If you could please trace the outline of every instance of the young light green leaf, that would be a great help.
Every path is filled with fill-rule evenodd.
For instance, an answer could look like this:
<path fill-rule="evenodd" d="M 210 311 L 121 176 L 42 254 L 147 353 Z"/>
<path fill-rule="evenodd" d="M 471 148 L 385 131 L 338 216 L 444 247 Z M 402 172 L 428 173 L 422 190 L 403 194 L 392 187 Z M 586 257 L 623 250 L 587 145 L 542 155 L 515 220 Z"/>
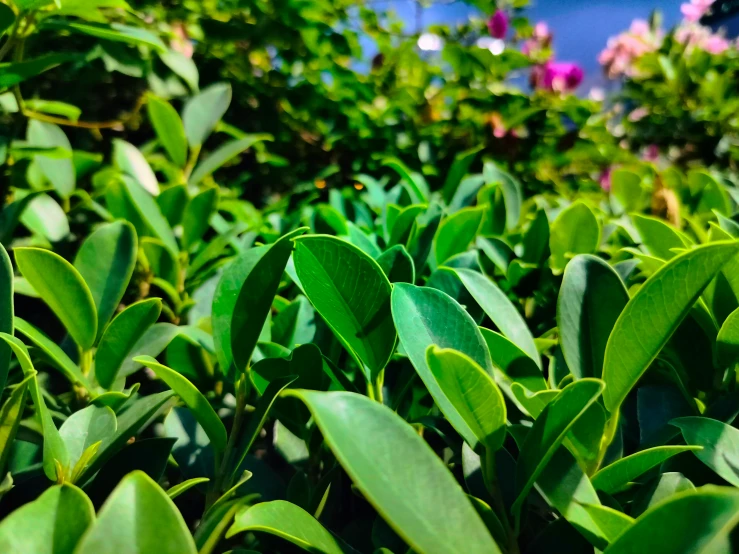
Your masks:
<path fill-rule="evenodd" d="M 170 499 L 174 499 L 194 487 L 198 485 L 203 484 L 209 482 L 209 478 L 201 477 L 197 477 L 189 479 L 169 488 L 166 492 Z"/>
<path fill-rule="evenodd" d="M 324 528 L 316 519 L 303 509 L 287 501 L 278 500 L 270 502 L 265 502 L 243 509 L 238 513 L 226 536 L 228 538 L 240 533 L 249 531 L 264 532 L 280 537 L 309 552 L 320 552 L 324 554 L 348 554 L 357 552 Z"/>
<path fill-rule="evenodd" d="M 155 359 L 149 356 L 141 356 L 133 360 L 148 367 L 173 390 L 192 411 L 200 424 L 208 435 L 214 448 L 218 451 L 222 451 L 226 447 L 227 433 L 224 425 L 208 401 L 198 389 L 186 378 L 170 368 L 158 363 Z"/>
<path fill-rule="evenodd" d="M 218 284 L 213 298 L 212 319 L 213 334 L 218 360 L 222 372 L 233 380 L 237 371 L 244 371 L 248 365 L 270 309 L 293 248 L 292 238 L 304 232 L 304 227 L 284 236 L 273 244 L 248 249 L 234 259 L 224 272 Z"/>
<path fill-rule="evenodd" d="M 343 240 L 330 236 L 320 235 L 296 239 L 296 250 L 294 254 L 295 268 L 306 295 L 345 347 L 365 365 L 368 380 L 372 380 L 387 364 L 395 348 L 396 334 L 392 321 L 390 302 L 391 285 L 379 265 L 360 249 Z"/>
<path fill-rule="evenodd" d="M 118 373 L 126 358 L 143 335 L 157 320 L 161 312 L 162 306 L 161 299 L 151 298 L 130 305 L 115 317 L 105 330 L 98 347 L 95 360 L 95 376 L 99 384 L 104 388 L 109 390 L 117 379 Z"/>
<path fill-rule="evenodd" d="M 502 333 L 521 349 L 529 355 L 539 368 L 541 368 L 541 360 L 532 335 L 525 321 L 517 309 L 495 283 L 487 277 L 473 270 L 460 268 L 454 270 L 471 295 Z"/>
<path fill-rule="evenodd" d="M 82 539 L 74 554 L 196 554 L 196 548 L 191 534 L 183 518 L 170 498 L 151 478 L 141 471 L 134 471 L 124 478 L 107 499 L 100 511 L 96 521 Z"/>
<path fill-rule="evenodd" d="M 128 175 L 150 194 L 155 196 L 159 194 L 159 185 L 155 175 L 149 164 L 142 153 L 133 145 L 121 139 L 113 139 L 113 159 L 115 164 L 124 174 Z"/>
<path fill-rule="evenodd" d="M 73 192 L 76 182 L 76 176 L 73 162 L 71 158 L 56 159 L 46 156 L 40 155 L 35 157 L 35 161 L 43 174 L 61 197 L 66 198 Z M 58 126 L 52 123 L 43 122 L 35 119 L 30 119 L 27 134 L 27 139 L 30 145 L 50 148 L 57 147 L 72 152 L 72 147 L 64 131 Z"/>
<path fill-rule="evenodd" d="M 671 457 L 686 451 L 697 451 L 703 448 L 699 446 L 673 446 L 667 445 L 646 449 L 616 461 L 600 470 L 592 477 L 591 482 L 595 488 L 609 494 L 617 493 L 623 487 L 652 468 L 660 464 Z"/>
<path fill-rule="evenodd" d="M 461 418 L 468 426 L 457 430 L 474 450 L 478 443 L 484 447 L 489 455 L 501 448 L 506 434 L 506 410 L 505 401 L 493 378 L 476 363 L 466 355 L 451 349 L 441 349 L 432 344 L 426 351 L 427 363 L 445 397 L 440 406 L 445 404 L 447 399 L 455 409 L 457 417 L 449 416 L 450 423 Z M 467 436 L 470 429 L 473 436 Z"/>
<path fill-rule="evenodd" d="M 529 432 L 521 448 L 516 471 L 516 483 L 517 497 L 512 509 L 517 521 L 520 516 L 520 509 L 537 478 L 562 442 L 569 431 L 592 403 L 597 400 L 604 388 L 603 381 L 587 378 L 572 383 L 565 387 L 556 398 L 545 407 Z"/>
<path fill-rule="evenodd" d="M 12 335 L 14 330 L 14 300 L 13 296 L 14 290 L 14 277 L 12 264 L 7 252 L 0 242 L 0 332 Z M 0 391 L 4 389 L 8 374 L 11 352 L 10 346 L 3 341 L 0 344 Z M 0 465 L 0 470 L 2 470 L 2 465 Z"/>
<path fill-rule="evenodd" d="M 688 238 L 663 220 L 653 217 L 646 216 L 639 214 L 632 214 L 631 217 L 641 237 L 643 244 L 651 255 L 663 260 L 669 260 L 676 256 L 676 252 L 672 249 L 684 249 L 690 246 L 691 242 Z"/>
<path fill-rule="evenodd" d="M 575 378 L 592 377 L 600 378 L 603 370 L 604 356 L 608 339 L 617 319 L 629 300 L 629 296 L 623 283 L 614 269 L 604 261 L 597 257 L 588 255 L 579 255 L 569 262 L 565 270 L 557 302 L 557 323 L 562 351 L 568 368 Z"/>
<path fill-rule="evenodd" d="M 299 398 L 308 406 L 327 443 L 355 485 L 395 531 L 416 551 L 432 554 L 443 554 L 460 551 L 467 553 L 501 553 L 499 549 L 460 486 L 442 462 L 423 439 L 404 421 L 390 409 L 364 396 L 346 392 L 318 392 L 302 390 L 288 390 L 283 395 Z M 356 429 L 362 429 L 362 440 L 356 440 Z"/>
<path fill-rule="evenodd" d="M 0 550 L 5 554 L 63 554 L 72 553 L 85 532 L 95 519 L 95 514 L 93 504 L 81 489 L 69 484 L 52 486 L 35 500 L 24 505 L 13 512 L 0 523 Z"/>
<path fill-rule="evenodd" d="M 182 112 L 182 117 L 186 136 L 191 148 L 199 148 L 205 141 L 227 110 L 231 101 L 232 93 L 230 83 L 217 83 L 208 87 L 187 101 Z"/>
<path fill-rule="evenodd" d="M 74 265 L 90 289 L 97 310 L 98 318 L 97 338 L 101 336 L 106 325 L 117 309 L 129 283 L 135 267 L 138 250 L 136 231 L 130 223 L 125 221 L 118 221 L 102 225 L 93 231 L 83 243 L 74 260 Z"/>
<path fill-rule="evenodd" d="M 687 443 L 704 447 L 700 449 L 694 449 L 694 455 L 724 479 L 735 486 L 739 486 L 739 430 L 713 418 L 696 416 L 673 419 L 670 423 L 680 429 L 684 438 Z"/>
<path fill-rule="evenodd" d="M 159 141 L 173 162 L 180 168 L 184 168 L 187 162 L 187 140 L 183 123 L 176 111 L 168 101 L 149 94 L 147 102 L 147 109 L 149 118 L 156 133 Z"/>
<path fill-rule="evenodd" d="M 655 358 L 685 317 L 703 290 L 724 264 L 739 252 L 739 242 L 717 242 L 701 246 L 676 256 L 651 276 L 630 300 L 616 322 L 607 344 L 604 359 L 603 379 L 607 385 L 604 394 L 605 407 L 612 413 L 617 410 L 630 391 Z"/>
<path fill-rule="evenodd" d="M 0 473 L 5 474 L 6 468 L 12 449 L 13 445 L 23 414 L 25 406 L 26 394 L 29 383 L 34 377 L 35 373 L 25 377 L 23 381 L 15 386 L 0 411 Z M 3 341 L 3 345 L 7 344 Z"/>
<path fill-rule="evenodd" d="M 16 248 L 14 251 L 17 265 L 21 273 L 57 316 L 75 341 L 83 349 L 90 349 L 95 341 L 97 330 L 97 312 L 91 292 L 79 272 L 68 262 L 60 256 L 50 251 L 37 248 Z"/>
<path fill-rule="evenodd" d="M 51 242 L 58 242 L 65 238 L 70 232 L 69 222 L 64 211 L 57 201 L 48 194 L 32 192 L 23 198 L 15 202 L 11 206 L 19 205 L 17 210 L 22 210 L 20 217 L 21 223 L 33 233 L 45 238 Z M 28 198 L 27 204 L 23 210 L 23 202 Z M 3 213 L 8 209 L 4 208 Z"/>
<path fill-rule="evenodd" d="M 686 492 L 674 496 L 644 513 L 630 528 L 605 550 L 605 554 L 629 554 L 639 552 L 669 552 L 675 554 L 703 554 L 727 552 L 732 551 L 729 536 L 739 520 L 739 493 L 736 489 L 710 486 Z"/>
<path fill-rule="evenodd" d="M 476 237 L 484 216 L 484 210 L 480 208 L 464 208 L 442 220 L 433 243 L 433 250 L 437 265 L 441 265 L 451 257 L 465 251 Z"/>
<path fill-rule="evenodd" d="M 433 344 L 441 348 L 451 348 L 466 355 L 490 375 L 493 376 L 493 367 L 487 347 L 473 319 L 458 303 L 445 293 L 435 289 L 402 283 L 396 283 L 393 288 L 391 299 L 392 314 L 401 344 L 426 387 L 431 393 L 437 404 L 456 429 L 467 429 L 467 423 L 458 415 L 454 406 L 441 389 L 428 364 L 426 356 L 427 349 Z M 469 431 L 465 436 L 471 436 L 473 432 Z"/>
<path fill-rule="evenodd" d="M 600 242 L 600 227 L 596 218 L 591 209 L 582 202 L 576 202 L 560 213 L 551 225 L 549 244 L 551 253 L 551 267 L 556 272 L 561 272 L 567 264 L 570 257 L 579 254 L 590 254 L 595 252 Z"/>

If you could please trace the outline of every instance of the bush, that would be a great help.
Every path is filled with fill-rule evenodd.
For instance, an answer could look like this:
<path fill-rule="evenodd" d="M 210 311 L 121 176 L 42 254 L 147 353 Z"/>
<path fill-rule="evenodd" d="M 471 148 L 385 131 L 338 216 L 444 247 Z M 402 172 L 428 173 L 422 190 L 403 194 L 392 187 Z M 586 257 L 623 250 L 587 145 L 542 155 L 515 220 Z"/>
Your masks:
<path fill-rule="evenodd" d="M 420 44 L 442 48 L 440 56 L 418 48 L 418 40 L 368 7 L 343 2 L 126 4 L 121 0 L 62 0 L 59 4 L 17 0 L 0 6 L 0 103 L 2 107 L 0 247 L 0 552 L 16 554 L 311 552 L 660 552 L 731 552 L 739 500 L 736 367 L 739 360 L 739 223 L 733 165 L 730 77 L 736 50 L 686 44 L 654 22 L 636 25 L 601 56 L 607 72 L 626 81 L 619 97 L 606 105 L 571 94 L 583 77 L 578 67 L 554 58 L 547 28 L 527 23 L 520 6 L 475 2 L 491 19 L 432 29 Z M 377 42 L 380 54 L 363 71 L 356 24 Z M 532 78 L 530 94 L 512 86 L 513 73 L 525 70 Z M 688 27 L 706 41 L 718 39 L 695 22 Z M 636 37 L 648 46 L 624 54 L 622 47 Z"/>

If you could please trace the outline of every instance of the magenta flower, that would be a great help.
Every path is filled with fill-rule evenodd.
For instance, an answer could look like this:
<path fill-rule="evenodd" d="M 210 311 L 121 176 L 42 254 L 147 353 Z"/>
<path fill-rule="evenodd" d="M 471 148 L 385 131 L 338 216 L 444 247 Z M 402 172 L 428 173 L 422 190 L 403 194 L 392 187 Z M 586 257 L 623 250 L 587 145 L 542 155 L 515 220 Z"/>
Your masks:
<path fill-rule="evenodd" d="M 611 180 L 612 168 L 608 166 L 601 174 L 599 181 L 600 186 L 603 191 L 608 192 L 611 190 Z"/>
<path fill-rule="evenodd" d="M 535 88 L 558 92 L 572 92 L 580 85 L 584 77 L 584 72 L 580 66 L 571 62 L 555 62 L 547 61 L 547 62 L 534 68 L 531 77 L 532 84 Z"/>
<path fill-rule="evenodd" d="M 491 17 L 488 22 L 488 27 L 491 37 L 498 39 L 502 39 L 506 37 L 509 22 L 506 14 L 501 10 L 497 10 Z"/>

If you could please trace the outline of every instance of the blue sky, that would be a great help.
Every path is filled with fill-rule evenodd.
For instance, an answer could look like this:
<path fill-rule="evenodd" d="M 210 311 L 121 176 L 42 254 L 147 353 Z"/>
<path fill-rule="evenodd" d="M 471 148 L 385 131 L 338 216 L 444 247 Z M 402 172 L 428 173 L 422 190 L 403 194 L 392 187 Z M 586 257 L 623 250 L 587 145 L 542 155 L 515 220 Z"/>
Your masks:
<path fill-rule="evenodd" d="M 647 19 L 654 8 L 662 11 L 666 28 L 669 27 L 681 19 L 680 8 L 681 0 L 533 0 L 525 12 L 532 22 L 546 21 L 555 35 L 554 46 L 559 60 L 579 62 L 586 72 L 585 91 L 591 86 L 604 84 L 596 57 L 604 47 L 608 38 L 628 28 L 634 18 Z M 436 4 L 423 10 L 422 21 L 424 26 L 437 23 L 451 24 L 465 19 L 476 12 L 474 8 L 461 1 L 447 4 Z M 392 9 L 407 24 L 410 31 L 415 30 L 415 3 L 407 0 L 389 0 L 385 2 L 374 0 L 379 9 Z"/>

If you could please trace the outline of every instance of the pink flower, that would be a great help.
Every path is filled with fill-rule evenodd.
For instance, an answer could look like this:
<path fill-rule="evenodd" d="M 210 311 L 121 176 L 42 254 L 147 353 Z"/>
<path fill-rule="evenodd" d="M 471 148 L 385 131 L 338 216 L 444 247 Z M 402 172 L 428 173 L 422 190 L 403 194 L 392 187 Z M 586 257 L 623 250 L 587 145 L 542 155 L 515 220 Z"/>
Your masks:
<path fill-rule="evenodd" d="M 612 168 L 608 166 L 601 174 L 599 181 L 600 186 L 603 191 L 608 192 L 611 190 L 611 180 Z"/>
<path fill-rule="evenodd" d="M 545 22 L 539 22 L 535 25 L 532 36 L 524 42 L 521 50 L 523 54 L 530 56 L 534 56 L 550 46 L 553 38 L 548 26 Z"/>
<path fill-rule="evenodd" d="M 635 122 L 639 121 L 648 115 L 649 115 L 649 111 L 644 107 L 640 107 L 633 110 L 628 116 L 628 121 Z"/>
<path fill-rule="evenodd" d="M 701 46 L 704 50 L 712 54 L 717 55 L 722 53 L 729 49 L 730 45 L 728 41 L 724 38 L 718 35 L 713 35 L 704 40 Z"/>
<path fill-rule="evenodd" d="M 188 58 L 192 58 L 194 51 L 193 44 L 188 35 L 185 25 L 181 22 L 175 22 L 172 26 L 174 37 L 170 43 L 171 48 Z"/>
<path fill-rule="evenodd" d="M 508 28 L 508 16 L 501 10 L 497 10 L 491 17 L 488 22 L 488 27 L 491 37 L 498 39 L 502 39 L 506 36 Z"/>
<path fill-rule="evenodd" d="M 642 156 L 645 161 L 654 162 L 658 160 L 659 156 L 659 147 L 655 144 L 649 144 L 644 151 Z"/>
<path fill-rule="evenodd" d="M 531 79 L 532 84 L 535 88 L 558 92 L 572 92 L 580 85 L 584 77 L 584 72 L 580 66 L 571 62 L 554 62 L 548 61 L 541 65 L 537 66 L 532 70 Z"/>
<path fill-rule="evenodd" d="M 686 3 L 681 5 L 681 12 L 687 22 L 698 22 L 710 9 L 713 3 L 713 0 L 691 0 L 690 4 Z"/>
<path fill-rule="evenodd" d="M 546 22 L 537 22 L 534 28 L 533 38 L 540 42 L 548 42 L 552 40 L 552 35 L 550 31 Z"/>
<path fill-rule="evenodd" d="M 629 30 L 630 33 L 638 37 L 644 37 L 650 34 L 650 27 L 648 22 L 640 19 L 635 19 L 632 23 Z"/>
<path fill-rule="evenodd" d="M 636 73 L 634 62 L 640 57 L 659 48 L 662 41 L 662 34 L 660 30 L 653 31 L 645 20 L 635 20 L 628 31 L 608 40 L 607 47 L 600 54 L 598 58 L 599 63 L 603 66 L 609 78 L 616 78 L 623 75 L 632 76 Z"/>

